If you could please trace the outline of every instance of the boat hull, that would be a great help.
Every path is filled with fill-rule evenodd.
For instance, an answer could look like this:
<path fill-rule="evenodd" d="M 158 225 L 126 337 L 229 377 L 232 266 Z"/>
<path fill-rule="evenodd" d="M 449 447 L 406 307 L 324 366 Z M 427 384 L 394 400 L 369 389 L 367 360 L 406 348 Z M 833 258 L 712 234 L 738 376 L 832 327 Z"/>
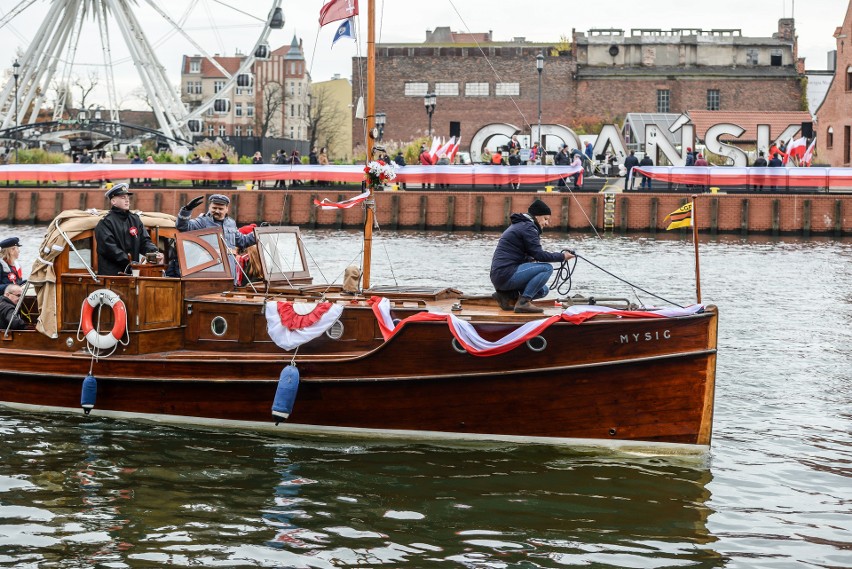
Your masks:
<path fill-rule="evenodd" d="M 466 438 L 594 439 L 601 441 L 634 441 L 710 445 L 716 354 L 715 345 L 717 316 L 715 310 L 687 318 L 619 320 L 553 325 L 542 334 L 547 346 L 539 352 L 523 345 L 497 357 L 476 357 L 455 349 L 447 325 L 426 323 L 408 326 L 373 351 L 354 357 L 315 356 L 298 361 L 301 380 L 293 411 L 286 423 L 290 427 L 408 433 L 434 432 Z M 266 354 L 214 354 L 168 353 L 133 356 L 116 355 L 97 361 L 94 368 L 98 386 L 94 415 L 102 411 L 253 424 L 272 422 L 271 409 L 279 373 L 292 357 L 284 352 L 279 357 Z M 61 354 L 4 348 L 0 387 L 6 402 L 69 409 L 79 407 L 82 382 L 91 360 L 82 353 Z"/>

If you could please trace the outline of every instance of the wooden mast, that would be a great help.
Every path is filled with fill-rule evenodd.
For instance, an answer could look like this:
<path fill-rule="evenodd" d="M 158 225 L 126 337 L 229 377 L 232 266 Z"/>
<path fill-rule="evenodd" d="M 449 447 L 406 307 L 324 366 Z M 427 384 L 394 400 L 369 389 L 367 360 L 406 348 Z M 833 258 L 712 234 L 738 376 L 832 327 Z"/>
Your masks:
<path fill-rule="evenodd" d="M 367 165 L 372 160 L 374 140 L 373 131 L 375 124 L 375 25 L 375 0 L 368 0 L 367 19 L 368 34 L 367 39 L 367 70 L 366 103 L 365 107 L 367 136 L 366 141 L 366 161 Z M 374 222 L 374 205 L 373 188 L 368 186 L 369 196 L 366 205 L 363 247 L 363 273 L 362 288 L 366 290 L 370 288 L 370 270 L 371 264 L 372 230 Z"/>
<path fill-rule="evenodd" d="M 698 304 L 701 303 L 700 269 L 699 265 L 698 234 L 696 212 L 697 206 L 696 208 L 697 195 L 693 193 L 692 198 L 691 219 L 693 234 L 695 265 L 696 295 Z"/>

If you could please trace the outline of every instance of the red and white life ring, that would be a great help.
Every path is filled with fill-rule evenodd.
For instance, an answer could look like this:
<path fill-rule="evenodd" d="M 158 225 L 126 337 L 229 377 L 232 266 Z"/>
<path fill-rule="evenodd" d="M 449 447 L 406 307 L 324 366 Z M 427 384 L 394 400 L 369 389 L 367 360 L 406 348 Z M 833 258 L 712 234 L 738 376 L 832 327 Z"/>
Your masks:
<path fill-rule="evenodd" d="M 124 335 L 126 329 L 127 315 L 126 306 L 116 293 L 107 289 L 98 289 L 90 294 L 83 303 L 81 318 L 81 329 L 88 343 L 97 349 L 109 349 L 115 346 Z M 95 307 L 106 305 L 113 309 L 114 324 L 112 329 L 109 333 L 101 334 L 96 330 L 93 324 L 93 315 Z"/>

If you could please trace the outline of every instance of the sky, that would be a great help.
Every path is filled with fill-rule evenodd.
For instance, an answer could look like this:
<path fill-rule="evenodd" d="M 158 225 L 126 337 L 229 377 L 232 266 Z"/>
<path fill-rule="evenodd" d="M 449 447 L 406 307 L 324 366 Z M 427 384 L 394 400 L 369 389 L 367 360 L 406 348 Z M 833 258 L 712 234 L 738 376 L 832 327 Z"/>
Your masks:
<path fill-rule="evenodd" d="M 569 2 L 565 0 L 539 0 L 532 2 L 497 0 L 376 0 L 377 42 L 423 43 L 426 31 L 447 26 L 458 32 L 492 32 L 495 41 L 508 41 L 517 36 L 536 42 L 558 42 L 561 36 L 570 37 L 573 28 L 581 32 L 593 28 L 685 28 L 722 29 L 739 28 L 745 36 L 769 36 L 777 31 L 777 20 L 782 17 L 795 17 L 800 56 L 806 57 L 807 69 L 826 69 L 826 53 L 835 48 L 834 29 L 842 24 L 848 5 L 847 0 L 717 0 L 705 3 L 662 0 L 604 0 L 600 2 Z M 237 50 L 248 53 L 259 35 L 259 27 L 274 1 L 268 0 L 158 0 L 176 21 L 185 13 L 189 13 L 184 27 L 189 39 L 176 33 L 141 1 L 135 9 L 147 37 L 155 46 L 155 51 L 175 85 L 179 84 L 181 55 L 198 53 L 198 47 L 211 54 L 233 55 Z M 294 35 L 302 39 L 309 70 L 314 81 L 329 80 L 336 74 L 348 79 L 351 74 L 351 58 L 365 52 L 366 29 L 358 22 L 355 33 L 363 36 L 357 43 L 345 38 L 330 46 L 339 22 L 319 28 L 318 16 L 324 0 L 281 0 L 285 18 L 285 28 L 272 31 L 268 40 L 273 48 L 289 44 Z M 25 50 L 51 1 L 36 2 L 3 28 L 4 45 L 0 62 L 8 67 Z M 141 84 L 115 29 L 111 42 L 117 88 L 123 108 L 142 108 L 132 94 Z M 87 63 L 75 66 L 72 72 L 84 78 L 91 69 L 103 68 L 99 58 L 102 51 L 94 23 L 85 30 L 76 61 Z M 0 19 L 12 10 L 23 0 L 0 0 Z M 95 96 L 107 99 L 99 86 Z M 366 11 L 367 0 L 361 0 L 361 9 Z"/>

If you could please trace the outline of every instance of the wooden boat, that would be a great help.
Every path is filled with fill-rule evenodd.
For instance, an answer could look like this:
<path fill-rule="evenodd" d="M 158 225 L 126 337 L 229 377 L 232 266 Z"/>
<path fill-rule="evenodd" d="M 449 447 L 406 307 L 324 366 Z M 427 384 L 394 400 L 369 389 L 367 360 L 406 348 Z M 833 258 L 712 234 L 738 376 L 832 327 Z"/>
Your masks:
<path fill-rule="evenodd" d="M 0 398 L 7 406 L 79 412 L 82 404 L 93 413 L 195 423 L 277 429 L 282 432 L 348 434 L 432 439 L 504 440 L 702 451 L 711 443 L 716 360 L 717 308 L 699 304 L 680 310 L 639 310 L 625 301 L 591 303 L 586 299 L 545 300 L 543 316 L 502 311 L 491 296 L 470 296 L 445 285 L 415 288 L 370 286 L 369 247 L 373 213 L 367 199 L 362 291 L 344 291 L 342 286 L 315 285 L 308 271 L 298 227 L 257 227 L 256 282 L 235 288 L 229 253 L 220 235 L 212 230 L 177 232 L 171 215 L 141 214 L 153 240 L 179 264 L 181 277 L 166 277 L 162 265 L 138 264 L 134 276 L 98 277 L 94 227 L 105 212 L 65 211 L 51 223 L 29 279 L 36 294 L 23 297 L 19 305 L 37 324 L 32 329 L 4 332 L 0 344 Z M 202 177 L 241 177 L 225 168 L 207 167 Z M 293 364 L 300 378 L 297 390 L 292 387 Z M 35 173 L 50 177 L 50 167 Z"/>

